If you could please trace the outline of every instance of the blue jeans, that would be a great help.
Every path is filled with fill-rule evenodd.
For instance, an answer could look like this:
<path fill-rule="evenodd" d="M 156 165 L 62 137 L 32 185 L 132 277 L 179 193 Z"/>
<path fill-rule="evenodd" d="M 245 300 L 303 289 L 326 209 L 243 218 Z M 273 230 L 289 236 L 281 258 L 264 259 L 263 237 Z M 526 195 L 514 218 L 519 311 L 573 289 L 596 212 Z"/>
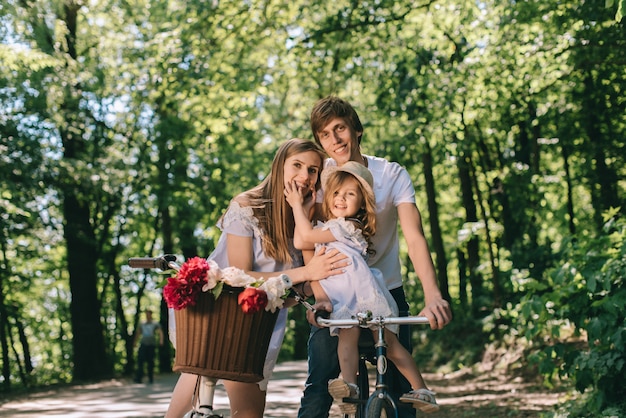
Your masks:
<path fill-rule="evenodd" d="M 327 418 L 333 401 L 328 391 L 328 381 L 339 376 L 340 370 L 337 352 L 338 339 L 330 335 L 329 328 L 320 328 L 312 326 L 308 342 L 308 375 L 297 418 Z M 415 418 L 416 410 L 409 404 L 398 402 L 399 396 L 411 390 L 410 384 L 390 361 L 386 377 L 390 393 L 396 400 L 399 407 L 399 418 Z M 407 316 L 409 307 L 402 287 L 390 291 L 398 305 L 401 316 Z M 408 325 L 401 325 L 398 337 L 401 343 L 411 352 L 410 330 Z"/>

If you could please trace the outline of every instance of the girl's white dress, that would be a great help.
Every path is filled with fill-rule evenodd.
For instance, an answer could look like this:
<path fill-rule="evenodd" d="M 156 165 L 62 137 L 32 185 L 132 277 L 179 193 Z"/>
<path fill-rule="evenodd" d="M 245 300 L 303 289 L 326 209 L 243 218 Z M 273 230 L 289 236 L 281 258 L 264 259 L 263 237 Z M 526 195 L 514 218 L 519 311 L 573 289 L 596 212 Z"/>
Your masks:
<path fill-rule="evenodd" d="M 338 250 L 347 256 L 351 264 L 344 268 L 346 272 L 318 281 L 328 296 L 333 307 L 333 311 L 330 316 L 331 319 L 349 319 L 359 312 L 371 311 L 374 317 L 379 316 L 398 316 L 398 310 L 397 305 L 385 285 L 385 281 L 380 270 L 371 268 L 367 264 L 367 242 L 364 238 L 360 229 L 356 228 L 353 222 L 347 221 L 343 218 L 336 218 L 324 222 L 320 222 L 314 227 L 330 231 L 337 241 L 317 245 Z M 398 329 L 397 325 L 390 325 L 385 327 L 396 334 Z M 337 335 L 339 327 L 330 327 L 331 335 Z"/>

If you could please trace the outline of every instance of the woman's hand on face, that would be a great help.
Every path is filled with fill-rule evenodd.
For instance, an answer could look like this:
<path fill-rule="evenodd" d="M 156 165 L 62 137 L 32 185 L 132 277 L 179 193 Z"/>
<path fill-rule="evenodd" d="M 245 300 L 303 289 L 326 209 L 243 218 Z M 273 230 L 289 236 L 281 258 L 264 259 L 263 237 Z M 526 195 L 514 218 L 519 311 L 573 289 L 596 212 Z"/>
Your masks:
<path fill-rule="evenodd" d="M 334 275 L 342 274 L 346 266 L 350 265 L 351 263 L 347 256 L 335 249 L 326 251 L 326 247 L 322 247 L 311 259 L 306 266 L 309 272 L 309 280 L 321 280 Z"/>

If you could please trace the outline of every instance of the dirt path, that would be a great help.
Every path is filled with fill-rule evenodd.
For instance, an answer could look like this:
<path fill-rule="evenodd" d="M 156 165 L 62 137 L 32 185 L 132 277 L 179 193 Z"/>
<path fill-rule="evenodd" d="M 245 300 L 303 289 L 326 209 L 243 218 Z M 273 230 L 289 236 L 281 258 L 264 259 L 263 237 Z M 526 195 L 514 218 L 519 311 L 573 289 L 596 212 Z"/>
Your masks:
<path fill-rule="evenodd" d="M 32 394 L 7 401 L 0 400 L 0 417 L 24 418 L 47 417 L 82 418 L 129 418 L 162 417 L 168 405 L 171 392 L 176 382 L 177 374 L 157 376 L 153 385 L 133 383 L 129 380 L 114 380 L 92 385 L 80 386 Z M 427 416 L 433 418 L 447 418 L 478 417 L 482 418 L 505 417 L 539 417 L 542 412 L 551 411 L 565 393 L 540 391 L 537 387 L 495 372 L 482 373 L 478 377 L 466 369 L 446 376 L 425 373 L 424 377 L 433 390 L 437 391 L 441 410 Z M 302 361 L 281 363 L 277 367 L 268 390 L 266 418 L 295 418 L 306 375 L 306 363 Z M 223 415 L 227 414 L 227 399 L 222 386 L 218 385 L 215 402 L 216 410 Z M 333 406 L 330 417 L 340 417 L 338 410 Z"/>
<path fill-rule="evenodd" d="M 438 394 L 437 398 L 441 408 L 439 412 L 427 415 L 431 418 L 475 418 L 486 418 L 505 417 L 510 418 L 533 417 L 540 417 L 543 412 L 554 411 L 554 407 L 561 402 L 566 393 L 562 391 L 550 391 L 535 384 L 525 382 L 520 378 L 513 378 L 497 371 L 484 372 L 477 375 L 469 370 L 462 370 L 445 376 L 432 374 L 424 376 L 429 385 Z"/>

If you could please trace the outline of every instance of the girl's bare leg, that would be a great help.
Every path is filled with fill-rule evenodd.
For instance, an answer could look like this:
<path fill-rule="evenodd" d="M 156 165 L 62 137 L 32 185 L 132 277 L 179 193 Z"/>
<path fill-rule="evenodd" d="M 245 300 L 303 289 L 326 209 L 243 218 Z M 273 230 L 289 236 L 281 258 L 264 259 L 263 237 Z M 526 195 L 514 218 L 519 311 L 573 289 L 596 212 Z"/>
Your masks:
<path fill-rule="evenodd" d="M 321 309 L 330 312 L 332 311 L 332 305 L 328 296 L 321 285 L 316 281 L 312 281 L 314 282 L 310 282 L 311 288 L 313 292 L 315 303 L 317 309 Z"/>
<path fill-rule="evenodd" d="M 187 373 L 182 373 L 179 378 L 173 391 L 171 400 L 166 413 L 165 418 L 181 418 L 189 411 L 193 409 L 192 400 L 198 376 Z"/>
<path fill-rule="evenodd" d="M 229 398 L 231 414 L 231 418 L 263 418 L 266 398 L 266 392 L 261 390 L 257 383 L 248 383 L 229 381 L 222 381 L 226 389 Z"/>
<path fill-rule="evenodd" d="M 339 330 L 338 339 L 338 355 L 342 378 L 345 382 L 356 384 L 357 380 L 358 364 L 359 357 L 358 350 L 358 343 L 360 332 L 360 327 L 353 327 L 351 328 L 343 328 Z"/>
<path fill-rule="evenodd" d="M 420 371 L 411 355 L 399 341 L 396 335 L 385 329 L 385 339 L 387 343 L 387 353 L 388 357 L 402 374 L 409 382 L 414 390 L 417 390 L 423 388 L 427 388 Z"/>

